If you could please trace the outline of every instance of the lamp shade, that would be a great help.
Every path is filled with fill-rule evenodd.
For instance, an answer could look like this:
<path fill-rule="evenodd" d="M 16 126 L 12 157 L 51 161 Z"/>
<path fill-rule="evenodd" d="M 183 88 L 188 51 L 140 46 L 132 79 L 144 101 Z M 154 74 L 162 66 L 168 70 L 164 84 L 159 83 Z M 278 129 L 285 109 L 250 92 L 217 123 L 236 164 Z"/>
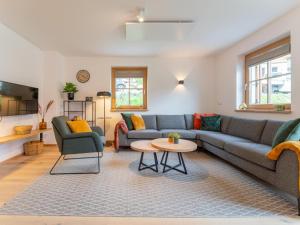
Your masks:
<path fill-rule="evenodd" d="M 111 93 L 107 91 L 99 91 L 98 93 L 97 91 L 97 96 L 104 97 L 111 97 Z"/>

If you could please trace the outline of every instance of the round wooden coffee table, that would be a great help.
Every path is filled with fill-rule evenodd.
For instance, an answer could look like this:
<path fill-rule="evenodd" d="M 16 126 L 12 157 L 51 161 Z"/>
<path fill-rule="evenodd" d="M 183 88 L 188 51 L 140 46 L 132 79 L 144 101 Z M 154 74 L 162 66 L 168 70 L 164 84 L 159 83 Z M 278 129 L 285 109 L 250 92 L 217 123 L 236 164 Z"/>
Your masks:
<path fill-rule="evenodd" d="M 154 172 L 158 172 L 158 162 L 157 155 L 156 153 L 160 151 L 160 150 L 152 146 L 151 141 L 146 140 L 142 140 L 140 141 L 136 141 L 131 143 L 131 149 L 141 152 L 141 155 L 139 165 L 139 171 L 147 169 L 150 169 L 154 171 Z M 153 153 L 154 159 L 154 164 L 150 165 L 148 165 L 143 162 L 144 154 L 145 153 Z"/>
<path fill-rule="evenodd" d="M 180 139 L 178 144 L 169 143 L 167 138 L 158 138 L 160 139 L 155 139 L 151 141 L 152 146 L 162 151 L 164 151 L 160 164 L 164 166 L 163 169 L 163 173 L 167 172 L 171 170 L 175 170 L 181 173 L 187 174 L 187 170 L 185 164 L 182 154 L 182 153 L 195 151 L 197 148 L 197 144 L 191 141 L 187 140 Z M 179 162 L 177 165 L 173 166 L 167 164 L 168 160 L 169 152 L 173 153 L 177 153 Z M 182 170 L 178 168 L 182 166 L 183 170 Z"/>

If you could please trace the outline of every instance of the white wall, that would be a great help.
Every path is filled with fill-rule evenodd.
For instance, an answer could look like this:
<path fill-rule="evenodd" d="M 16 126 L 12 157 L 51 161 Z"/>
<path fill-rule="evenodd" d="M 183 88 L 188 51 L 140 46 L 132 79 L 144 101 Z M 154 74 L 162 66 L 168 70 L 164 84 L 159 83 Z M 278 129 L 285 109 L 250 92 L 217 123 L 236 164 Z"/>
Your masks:
<path fill-rule="evenodd" d="M 0 80 L 31 86 L 40 88 L 39 89 L 40 100 L 42 96 L 43 59 L 43 54 L 40 49 L 39 49 L 0 23 Z M 37 127 L 38 119 L 37 115 L 29 115 L 25 116 L 15 116 L 3 117 L 0 123 L 0 136 L 4 136 L 13 133 L 13 127 L 17 125 L 32 124 Z M 22 145 L 24 141 L 20 141 L 1 145 L 0 146 L 0 162 L 15 155 L 22 153 Z"/>
<path fill-rule="evenodd" d="M 217 55 L 216 58 L 216 79 L 217 101 L 217 111 L 222 114 L 233 115 L 242 117 L 263 118 L 268 118 L 286 120 L 297 117 L 300 117 L 300 43 L 300 28 L 299 24 L 300 18 L 300 8 L 297 8 L 258 31 L 252 35 Z M 243 76 L 243 67 L 241 59 L 241 56 L 253 50 L 271 42 L 273 40 L 287 34 L 290 33 L 291 37 L 292 61 L 292 114 L 276 114 L 235 112 L 235 110 L 240 101 L 236 101 L 237 99 L 241 99 L 239 95 L 242 89 L 242 83 L 241 76 Z"/>
<path fill-rule="evenodd" d="M 214 71 L 214 58 L 170 58 L 148 57 L 105 57 L 93 58 L 67 57 L 65 60 L 65 69 L 66 73 L 65 80 L 78 84 L 79 91 L 76 95 L 76 99 L 83 99 L 87 96 L 93 96 L 95 99 L 97 91 L 106 90 L 111 90 L 111 67 L 116 66 L 148 66 L 148 110 L 147 114 L 179 114 L 199 112 L 213 112 L 215 108 Z M 113 131 L 115 123 L 120 119 L 120 113 L 110 113 L 110 99 L 107 103 L 107 116 L 113 117 L 107 124 L 107 136 L 109 140 L 113 140 Z M 86 83 L 82 84 L 76 81 L 76 73 L 81 69 L 86 69 L 90 72 L 91 76 L 90 80 Z M 103 116 L 103 100 L 97 99 L 97 116 Z M 185 79 L 185 86 L 177 86 L 177 79 Z M 102 120 L 98 120 L 97 124 L 102 126 Z"/>
<path fill-rule="evenodd" d="M 63 88 L 65 72 L 64 67 L 65 67 L 64 62 L 64 58 L 61 54 L 56 52 L 49 51 L 44 53 L 44 65 L 43 70 L 44 68 L 43 87 L 44 95 L 42 100 L 45 107 L 50 100 L 54 100 L 54 104 L 52 105 L 50 109 L 47 113 L 45 117 L 45 121 L 47 122 L 48 127 L 52 127 L 51 120 L 54 116 L 63 115 L 62 108 L 62 102 L 63 96 L 61 92 Z M 44 134 L 44 142 L 48 144 L 54 144 L 56 143 L 53 132 L 48 132 Z"/>
<path fill-rule="evenodd" d="M 215 107 L 214 88 L 214 58 L 170 58 L 148 57 L 137 58 L 129 57 L 94 57 L 90 58 L 74 57 L 65 57 L 56 52 L 44 52 L 6 27 L 0 24 L 0 80 L 37 87 L 40 89 L 40 104 L 45 106 L 52 98 L 55 102 L 46 117 L 49 127 L 51 127 L 51 118 L 56 115 L 63 115 L 62 102 L 66 96 L 61 93 L 63 86 L 66 81 L 71 81 L 78 85 L 79 91 L 76 95 L 76 99 L 85 99 L 86 96 L 93 96 L 97 101 L 97 118 L 103 115 L 103 100 L 95 98 L 97 91 L 104 90 L 111 90 L 111 66 L 148 66 L 148 105 L 149 111 L 144 113 L 153 114 L 157 113 L 166 114 L 179 114 L 199 112 L 213 112 Z M 33 124 L 35 128 L 38 126 L 39 119 L 37 115 L 29 115 L 25 116 L 19 116 L 3 117 L 0 123 L 0 136 L 4 136 L 13 133 L 13 127 L 20 124 Z M 27 140 L 0 145 L 0 162 L 23 152 L 22 144 Z M 107 102 L 107 114 L 113 118 L 107 122 L 107 138 L 113 140 L 113 131 L 115 123 L 120 119 L 120 113 L 110 113 L 110 99 Z M 91 80 L 87 83 L 83 84 L 76 82 L 76 73 L 81 69 L 87 69 L 91 74 Z M 55 143 L 53 132 L 45 134 L 45 143 L 50 144 Z M 177 79 L 185 79 L 185 86 L 177 86 Z M 103 126 L 103 120 L 97 120 L 97 125 Z"/>

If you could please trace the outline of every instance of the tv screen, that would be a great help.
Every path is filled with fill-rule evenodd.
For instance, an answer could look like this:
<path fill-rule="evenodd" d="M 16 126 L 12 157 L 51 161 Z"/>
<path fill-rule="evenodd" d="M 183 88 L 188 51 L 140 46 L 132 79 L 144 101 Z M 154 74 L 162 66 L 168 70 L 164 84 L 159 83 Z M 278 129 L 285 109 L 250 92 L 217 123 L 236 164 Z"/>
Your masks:
<path fill-rule="evenodd" d="M 19 115 L 34 114 L 38 113 L 38 88 L 31 87 L 12 83 L 1 81 L 0 82 L 0 116 L 8 116 Z"/>

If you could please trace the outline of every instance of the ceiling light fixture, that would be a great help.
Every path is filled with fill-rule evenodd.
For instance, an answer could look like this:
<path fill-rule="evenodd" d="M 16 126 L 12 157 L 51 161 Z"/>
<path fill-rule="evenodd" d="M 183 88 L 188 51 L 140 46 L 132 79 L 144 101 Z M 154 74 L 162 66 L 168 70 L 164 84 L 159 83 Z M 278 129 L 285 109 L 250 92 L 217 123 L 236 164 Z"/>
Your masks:
<path fill-rule="evenodd" d="M 144 18 L 145 10 L 146 9 L 142 8 L 139 10 L 139 14 L 137 16 L 138 21 L 141 23 L 142 23 L 144 22 Z"/>

